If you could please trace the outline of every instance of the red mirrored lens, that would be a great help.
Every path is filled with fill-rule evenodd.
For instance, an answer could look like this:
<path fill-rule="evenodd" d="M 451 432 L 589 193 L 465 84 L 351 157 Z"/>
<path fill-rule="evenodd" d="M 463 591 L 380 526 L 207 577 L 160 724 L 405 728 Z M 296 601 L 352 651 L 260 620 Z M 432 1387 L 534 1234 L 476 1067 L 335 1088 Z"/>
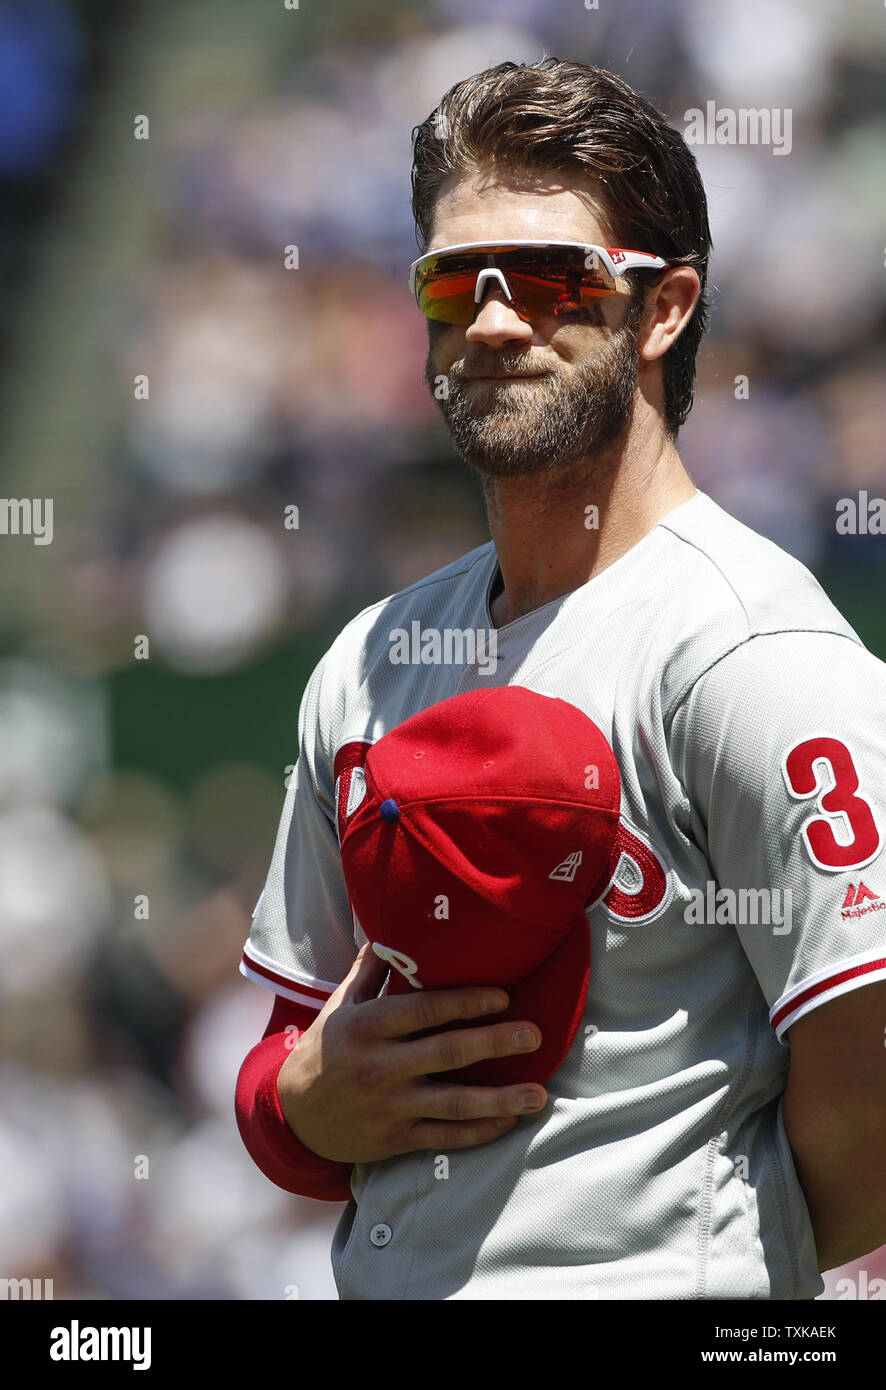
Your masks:
<path fill-rule="evenodd" d="M 502 270 L 513 297 L 512 307 L 524 319 L 569 312 L 591 304 L 615 292 L 615 282 L 601 266 L 587 265 L 592 258 L 583 247 L 555 248 L 515 248 L 498 250 L 493 247 L 470 251 L 450 253 L 431 258 L 418 268 L 416 276 L 416 294 L 422 313 L 435 321 L 466 326 L 473 321 L 477 308 L 474 298 L 477 274 L 483 269 L 492 266 Z"/>

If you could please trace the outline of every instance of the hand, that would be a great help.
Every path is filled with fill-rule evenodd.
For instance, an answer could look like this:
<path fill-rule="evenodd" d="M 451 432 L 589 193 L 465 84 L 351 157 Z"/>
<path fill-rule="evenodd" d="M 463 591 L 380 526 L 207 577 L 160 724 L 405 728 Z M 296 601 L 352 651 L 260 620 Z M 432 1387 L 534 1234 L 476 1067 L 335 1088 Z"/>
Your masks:
<path fill-rule="evenodd" d="M 376 997 L 388 967 L 365 945 L 352 968 L 280 1068 L 276 1085 L 284 1118 L 301 1142 L 321 1157 L 347 1163 L 370 1162 L 425 1149 L 439 1151 L 468 1148 L 491 1141 L 514 1128 L 520 1114 L 539 1110 L 547 1101 L 546 1089 L 536 1083 L 491 1087 L 459 1085 L 430 1077 L 483 1060 L 534 1051 L 541 1041 L 539 1029 L 529 1022 L 508 1022 L 409 1037 L 460 1019 L 479 1018 L 508 1007 L 508 995 L 500 988 L 476 986 L 441 990 L 416 990 L 407 995 Z"/>

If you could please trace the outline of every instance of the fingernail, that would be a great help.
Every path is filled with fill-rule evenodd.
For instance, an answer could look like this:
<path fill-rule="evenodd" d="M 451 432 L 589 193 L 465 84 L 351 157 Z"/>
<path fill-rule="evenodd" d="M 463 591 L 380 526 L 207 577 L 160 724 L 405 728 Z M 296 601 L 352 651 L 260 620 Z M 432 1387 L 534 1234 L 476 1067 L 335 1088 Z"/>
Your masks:
<path fill-rule="evenodd" d="M 537 1093 L 528 1091 L 521 1094 L 519 1100 L 521 1110 L 534 1110 L 541 1107 L 542 1101 Z"/>
<path fill-rule="evenodd" d="M 537 1036 L 533 1030 L 526 1028 L 517 1029 L 513 1036 L 514 1045 L 520 1048 L 531 1048 L 537 1046 Z"/>

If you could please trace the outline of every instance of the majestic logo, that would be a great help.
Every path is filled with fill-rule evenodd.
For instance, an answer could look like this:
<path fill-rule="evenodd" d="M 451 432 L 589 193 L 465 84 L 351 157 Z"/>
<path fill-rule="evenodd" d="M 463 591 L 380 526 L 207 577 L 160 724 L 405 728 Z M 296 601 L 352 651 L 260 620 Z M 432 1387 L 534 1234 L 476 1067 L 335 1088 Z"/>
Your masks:
<path fill-rule="evenodd" d="M 862 881 L 857 888 L 850 882 L 841 909 L 841 915 L 844 919 L 855 918 L 872 911 L 883 910 L 886 906 L 880 895 L 875 893 Z"/>
<path fill-rule="evenodd" d="M 570 854 L 549 874 L 549 878 L 556 881 L 573 882 L 582 860 L 582 851 L 577 851 Z"/>

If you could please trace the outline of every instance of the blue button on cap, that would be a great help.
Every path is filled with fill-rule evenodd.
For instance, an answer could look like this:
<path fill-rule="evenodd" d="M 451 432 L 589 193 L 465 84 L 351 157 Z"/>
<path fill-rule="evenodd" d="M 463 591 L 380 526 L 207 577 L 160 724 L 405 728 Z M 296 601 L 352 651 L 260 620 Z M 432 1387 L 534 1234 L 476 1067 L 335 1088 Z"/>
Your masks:
<path fill-rule="evenodd" d="M 393 798 L 389 798 L 382 802 L 379 809 L 382 819 L 389 822 L 397 820 L 399 816 L 399 808 L 397 803 Z"/>

